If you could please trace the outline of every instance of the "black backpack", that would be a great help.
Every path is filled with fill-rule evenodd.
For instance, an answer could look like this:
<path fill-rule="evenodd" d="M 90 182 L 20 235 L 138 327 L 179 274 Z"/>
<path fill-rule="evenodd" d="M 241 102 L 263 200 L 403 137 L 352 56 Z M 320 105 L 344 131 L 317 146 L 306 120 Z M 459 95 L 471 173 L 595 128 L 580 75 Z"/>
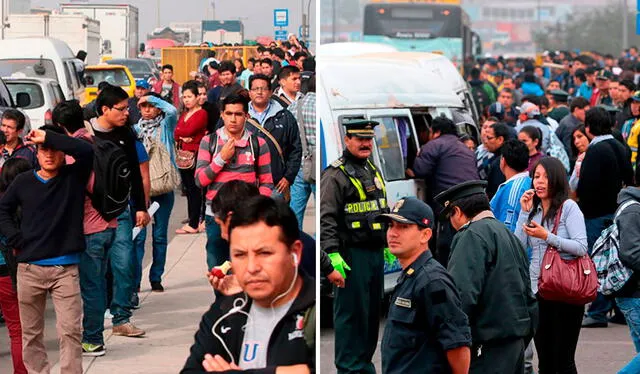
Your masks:
<path fill-rule="evenodd" d="M 95 176 L 95 180 L 91 197 L 92 205 L 101 215 L 105 220 L 109 221 L 117 217 L 126 210 L 129 204 L 131 186 L 130 177 L 131 171 L 127 156 L 124 150 L 116 144 L 110 141 L 101 139 L 93 136 L 94 162 L 93 167 Z"/>
<path fill-rule="evenodd" d="M 482 114 L 487 106 L 491 105 L 489 95 L 485 91 L 482 86 L 472 86 L 471 89 L 472 96 L 476 106 L 477 110 Z"/>

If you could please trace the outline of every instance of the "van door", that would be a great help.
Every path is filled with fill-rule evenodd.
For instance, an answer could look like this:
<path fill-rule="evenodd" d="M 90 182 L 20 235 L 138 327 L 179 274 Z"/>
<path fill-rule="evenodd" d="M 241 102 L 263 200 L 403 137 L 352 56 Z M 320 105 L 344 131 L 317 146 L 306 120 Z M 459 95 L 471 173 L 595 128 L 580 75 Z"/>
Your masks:
<path fill-rule="evenodd" d="M 72 92 L 74 98 L 78 100 L 82 103 L 84 98 L 84 86 L 81 81 L 80 73 L 73 59 L 64 61 L 65 73 L 67 80 L 69 90 Z"/>
<path fill-rule="evenodd" d="M 419 149 L 415 126 L 409 109 L 381 109 L 381 110 L 367 110 L 367 118 L 380 123 L 375 129 L 376 136 L 372 158 L 382 173 L 386 183 L 387 193 L 387 199 L 390 207 L 403 197 L 412 196 L 424 199 L 425 186 L 424 181 L 407 177 L 406 172 L 409 152 Z"/>

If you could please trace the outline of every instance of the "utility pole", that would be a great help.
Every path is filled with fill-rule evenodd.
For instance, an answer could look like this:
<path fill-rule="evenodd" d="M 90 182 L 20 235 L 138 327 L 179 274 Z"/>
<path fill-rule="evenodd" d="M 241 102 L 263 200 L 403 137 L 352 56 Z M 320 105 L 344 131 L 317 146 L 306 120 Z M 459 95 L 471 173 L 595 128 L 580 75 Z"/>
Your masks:
<path fill-rule="evenodd" d="M 627 0 L 621 0 L 622 12 L 622 48 L 623 50 L 628 48 L 628 11 Z"/>

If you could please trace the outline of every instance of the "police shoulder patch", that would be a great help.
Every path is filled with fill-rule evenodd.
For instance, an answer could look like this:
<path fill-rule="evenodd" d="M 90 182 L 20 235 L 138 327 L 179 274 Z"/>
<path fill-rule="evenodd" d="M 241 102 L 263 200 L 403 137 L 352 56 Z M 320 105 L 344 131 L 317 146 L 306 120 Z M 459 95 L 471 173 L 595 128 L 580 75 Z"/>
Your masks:
<path fill-rule="evenodd" d="M 342 159 L 340 158 L 336 160 L 332 163 L 331 162 L 331 166 L 336 167 L 334 168 L 340 167 L 343 163 Z"/>

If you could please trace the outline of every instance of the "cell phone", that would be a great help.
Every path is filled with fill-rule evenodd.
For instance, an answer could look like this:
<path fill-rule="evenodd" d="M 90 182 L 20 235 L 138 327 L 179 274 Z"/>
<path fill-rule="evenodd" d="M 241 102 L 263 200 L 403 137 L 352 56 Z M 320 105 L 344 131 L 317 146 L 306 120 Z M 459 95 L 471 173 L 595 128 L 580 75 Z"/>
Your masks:
<path fill-rule="evenodd" d="M 527 218 L 526 226 L 528 227 L 533 228 L 536 226 L 532 224 L 532 219 L 530 218 L 528 220 Z"/>

